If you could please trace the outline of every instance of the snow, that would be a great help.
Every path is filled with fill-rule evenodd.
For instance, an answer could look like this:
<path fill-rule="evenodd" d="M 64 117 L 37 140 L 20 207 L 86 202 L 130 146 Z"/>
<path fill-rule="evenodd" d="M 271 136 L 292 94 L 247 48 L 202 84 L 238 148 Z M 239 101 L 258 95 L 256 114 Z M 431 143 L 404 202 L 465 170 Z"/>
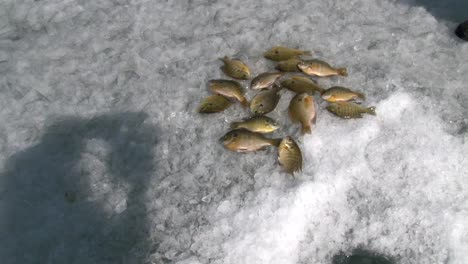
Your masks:
<path fill-rule="evenodd" d="M 468 263 L 468 196 L 467 159 L 468 45 L 455 38 L 453 31 L 462 13 L 435 1 L 356 0 L 340 1 L 138 1 L 134 0 L 58 1 L 3 0 L 0 4 L 0 234 L 0 257 L 3 263 L 164 263 L 191 264 L 220 263 L 331 263 L 334 255 L 360 248 L 394 258 L 400 263 Z M 274 45 L 284 45 L 313 51 L 316 56 L 337 65 L 348 67 L 349 76 L 318 80 L 323 86 L 340 85 L 366 92 L 366 105 L 376 106 L 377 115 L 357 120 L 341 120 L 328 113 L 320 100 L 316 127 L 311 135 L 299 136 L 299 126 L 292 125 L 285 111 L 293 94 L 285 91 L 277 109 L 269 115 L 284 126 L 272 136 L 293 135 L 300 143 L 304 156 L 304 171 L 293 178 L 280 170 L 274 149 L 251 154 L 239 154 L 226 151 L 217 140 L 229 129 L 229 123 L 248 115 L 238 104 L 220 114 L 201 116 L 195 111 L 200 99 L 209 94 L 206 84 L 209 79 L 223 78 L 218 58 L 226 55 L 242 58 L 252 69 L 255 75 L 272 68 L 274 64 L 262 58 L 262 52 Z"/>

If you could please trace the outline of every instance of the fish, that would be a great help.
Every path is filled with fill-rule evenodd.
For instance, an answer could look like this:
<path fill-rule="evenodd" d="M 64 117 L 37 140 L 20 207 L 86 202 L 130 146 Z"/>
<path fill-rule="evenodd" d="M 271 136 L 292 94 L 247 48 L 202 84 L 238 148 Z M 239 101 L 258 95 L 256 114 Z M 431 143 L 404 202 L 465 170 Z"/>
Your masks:
<path fill-rule="evenodd" d="M 281 86 L 287 88 L 287 89 L 297 93 L 308 93 L 313 95 L 316 91 L 320 93 L 324 92 L 326 90 L 325 89 L 321 87 L 313 80 L 307 77 L 299 75 L 295 75 L 281 82 Z"/>
<path fill-rule="evenodd" d="M 302 171 L 302 153 L 298 145 L 291 136 L 285 136 L 280 143 L 278 149 L 278 160 L 281 166 L 283 166 L 286 171 L 291 174 L 294 174 L 294 172 Z"/>
<path fill-rule="evenodd" d="M 347 88 L 338 86 L 335 86 L 328 89 L 322 93 L 321 98 L 329 102 L 336 102 L 349 101 L 354 100 L 358 98 L 365 100 L 365 96 L 364 94 L 359 92 L 353 91 Z"/>
<path fill-rule="evenodd" d="M 301 60 L 296 58 L 292 58 L 278 63 L 275 68 L 276 69 L 283 72 L 300 72 L 302 71 L 298 68 L 297 64 L 303 61 Z"/>
<path fill-rule="evenodd" d="M 246 80 L 251 78 L 251 72 L 249 68 L 245 63 L 240 60 L 236 59 L 229 59 L 226 55 L 224 58 L 220 58 L 220 59 L 224 64 L 221 68 L 221 69 L 224 73 L 230 77 L 237 79 L 241 79 Z"/>
<path fill-rule="evenodd" d="M 262 89 L 270 87 L 275 83 L 277 79 L 284 75 L 282 74 L 284 73 L 276 72 L 267 72 L 259 75 L 252 79 L 250 87 L 252 89 Z"/>
<path fill-rule="evenodd" d="M 204 98 L 199 107 L 198 110 L 199 113 L 215 113 L 223 111 L 233 104 L 226 97 L 219 95 L 212 95 L 205 98 Z"/>
<path fill-rule="evenodd" d="M 215 80 L 210 80 L 209 83 L 209 87 L 212 92 L 216 94 L 222 95 L 228 98 L 232 98 L 238 100 L 244 107 L 248 107 L 249 103 L 246 98 L 244 94 L 245 94 L 245 91 L 240 83 L 236 81 L 232 80 L 229 80 L 217 79 Z"/>
<path fill-rule="evenodd" d="M 281 87 L 277 86 L 275 86 L 271 89 L 264 89 L 257 93 L 251 101 L 250 104 L 250 109 L 252 113 L 256 116 L 263 115 L 268 113 L 274 110 L 278 103 L 281 96 L 280 91 L 281 91 Z"/>
<path fill-rule="evenodd" d="M 235 122 L 231 123 L 231 129 L 239 129 L 241 128 L 246 129 L 253 132 L 264 133 L 270 133 L 280 128 L 279 124 L 275 121 L 269 117 L 265 116 L 258 116 L 256 117 L 252 117 L 248 119 L 244 120 L 240 122 Z"/>
<path fill-rule="evenodd" d="M 290 118 L 293 123 L 298 123 L 299 121 L 302 125 L 302 133 L 305 134 L 307 133 L 310 134 L 312 129 L 312 124 L 315 124 L 316 120 L 316 113 L 314 101 L 314 97 L 306 93 L 301 93 L 292 98 L 289 105 L 288 109 Z"/>
<path fill-rule="evenodd" d="M 314 59 L 315 60 L 309 60 L 298 63 L 298 68 L 303 72 L 306 74 L 315 76 L 324 77 L 340 75 L 342 76 L 346 76 L 348 75 L 347 70 L 346 68 L 335 68 L 333 67 L 329 64 L 323 61 Z"/>
<path fill-rule="evenodd" d="M 348 119 L 351 118 L 362 118 L 362 114 L 365 113 L 372 115 L 376 115 L 375 109 L 376 108 L 372 106 L 367 108 L 355 103 L 349 102 L 336 102 L 338 103 L 333 103 L 327 106 L 326 109 L 332 113 L 342 118 Z"/>
<path fill-rule="evenodd" d="M 305 51 L 297 49 L 290 48 L 282 46 L 275 46 L 270 49 L 264 53 L 264 57 L 270 60 L 277 61 L 282 61 L 290 59 L 295 58 L 302 55 L 311 55 L 311 51 Z"/>
<path fill-rule="evenodd" d="M 282 139 L 277 139 L 267 138 L 260 133 L 252 132 L 248 130 L 244 129 L 234 129 L 225 134 L 220 140 L 224 146 L 226 148 L 232 151 L 239 152 L 250 152 L 264 149 L 270 146 L 274 146 L 277 147 L 280 143 Z"/>

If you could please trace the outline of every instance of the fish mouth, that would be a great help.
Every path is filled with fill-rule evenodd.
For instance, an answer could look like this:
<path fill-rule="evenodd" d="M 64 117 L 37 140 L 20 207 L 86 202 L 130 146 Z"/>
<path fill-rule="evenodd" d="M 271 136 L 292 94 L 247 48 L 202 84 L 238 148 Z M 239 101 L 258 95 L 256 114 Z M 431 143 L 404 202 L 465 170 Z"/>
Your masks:
<path fill-rule="evenodd" d="M 299 62 L 297 65 L 297 67 L 301 68 L 301 69 L 306 67 L 306 63 L 302 62 Z"/>
<path fill-rule="evenodd" d="M 279 124 L 275 123 L 274 123 L 270 125 L 272 126 L 271 127 L 276 130 L 277 129 L 281 128 L 280 127 Z"/>

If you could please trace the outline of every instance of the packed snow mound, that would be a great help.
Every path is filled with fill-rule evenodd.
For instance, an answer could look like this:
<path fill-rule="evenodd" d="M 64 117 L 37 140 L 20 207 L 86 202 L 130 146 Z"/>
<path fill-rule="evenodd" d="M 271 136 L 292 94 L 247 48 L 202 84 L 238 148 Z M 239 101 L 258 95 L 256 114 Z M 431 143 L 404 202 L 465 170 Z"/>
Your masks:
<path fill-rule="evenodd" d="M 400 263 L 468 263 L 468 202 L 467 156 L 468 46 L 454 37 L 455 23 L 426 6 L 410 5 L 429 1 L 360 0 L 338 1 L 135 1 L 131 0 L 69 1 L 48 0 L 44 1 L 6 0 L 0 3 L 0 255 L 3 263 L 167 263 L 190 264 L 221 263 L 330 263 L 334 255 L 360 248 L 395 258 Z M 195 112 L 197 105 L 208 93 L 207 80 L 223 78 L 218 58 L 226 55 L 241 58 L 251 67 L 255 75 L 274 68 L 274 64 L 262 58 L 262 53 L 276 44 L 313 51 L 316 57 L 348 68 L 349 76 L 318 80 L 324 86 L 340 85 L 362 91 L 367 95 L 366 105 L 376 106 L 377 116 L 344 121 L 327 112 L 319 99 L 317 122 L 312 134 L 302 137 L 298 126 L 292 124 L 285 113 L 293 93 L 285 92 L 275 111 L 269 115 L 284 126 L 272 136 L 292 135 L 299 141 L 304 157 L 304 170 L 294 178 L 280 170 L 274 150 L 242 155 L 226 151 L 217 141 L 229 128 L 229 123 L 249 115 L 239 104 L 219 114 L 203 116 Z"/>

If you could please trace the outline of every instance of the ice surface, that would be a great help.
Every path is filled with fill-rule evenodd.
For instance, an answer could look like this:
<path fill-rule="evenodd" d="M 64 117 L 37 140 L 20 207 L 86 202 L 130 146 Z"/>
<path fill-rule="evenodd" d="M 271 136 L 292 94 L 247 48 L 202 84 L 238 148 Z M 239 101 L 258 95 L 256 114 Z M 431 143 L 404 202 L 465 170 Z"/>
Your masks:
<path fill-rule="evenodd" d="M 0 259 L 5 263 L 164 263 L 191 264 L 220 263 L 330 263 L 335 254 L 361 248 L 394 257 L 400 263 L 468 263 L 468 162 L 467 130 L 468 124 L 468 46 L 454 37 L 453 32 L 460 12 L 449 12 L 449 6 L 428 1 L 364 0 L 332 1 L 137 1 L 133 0 L 61 1 L 0 0 L 0 245 Z M 291 134 L 300 142 L 304 156 L 304 171 L 293 179 L 278 168 L 274 150 L 242 155 L 225 151 L 216 141 L 229 127 L 228 122 L 247 116 L 238 104 L 221 114 L 201 116 L 195 110 L 201 98 L 209 94 L 206 84 L 208 80 L 223 77 L 218 58 L 227 55 L 244 59 L 256 75 L 274 66 L 260 55 L 272 45 L 283 45 L 311 50 L 317 57 L 348 68 L 349 77 L 318 80 L 323 86 L 340 85 L 364 91 L 368 98 L 365 104 L 377 106 L 377 116 L 354 120 L 341 120 L 328 113 L 320 100 L 317 123 L 311 136 L 300 137 L 298 127 L 290 123 L 285 112 L 292 94 L 286 91 L 276 110 L 269 115 L 285 126 L 273 136 Z"/>

